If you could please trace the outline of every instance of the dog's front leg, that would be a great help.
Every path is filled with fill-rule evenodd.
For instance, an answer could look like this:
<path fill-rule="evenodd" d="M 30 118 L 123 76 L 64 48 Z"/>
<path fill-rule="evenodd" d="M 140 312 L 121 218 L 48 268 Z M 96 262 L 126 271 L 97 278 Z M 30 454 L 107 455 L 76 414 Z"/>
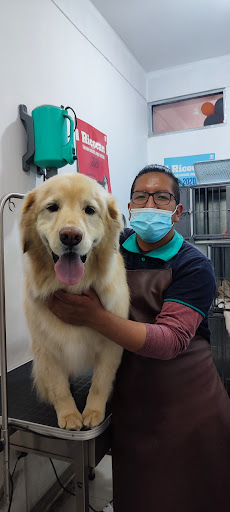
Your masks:
<path fill-rule="evenodd" d="M 107 340 L 100 353 L 96 354 L 95 359 L 94 369 L 91 387 L 88 396 L 85 408 L 82 414 L 83 419 L 83 423 L 85 426 L 92 427 L 99 425 L 103 420 L 105 416 L 105 410 L 107 401 L 111 393 L 117 370 L 120 364 L 123 351 L 123 349 L 109 340 Z"/>
<path fill-rule="evenodd" d="M 33 371 L 35 384 L 39 394 L 43 400 L 47 401 L 53 405 L 56 411 L 59 427 L 69 430 L 80 430 L 83 426 L 81 413 L 78 410 L 70 390 L 68 375 L 63 370 L 53 358 L 49 360 L 49 356 L 40 354 L 40 356 L 36 357 L 34 362 Z"/>

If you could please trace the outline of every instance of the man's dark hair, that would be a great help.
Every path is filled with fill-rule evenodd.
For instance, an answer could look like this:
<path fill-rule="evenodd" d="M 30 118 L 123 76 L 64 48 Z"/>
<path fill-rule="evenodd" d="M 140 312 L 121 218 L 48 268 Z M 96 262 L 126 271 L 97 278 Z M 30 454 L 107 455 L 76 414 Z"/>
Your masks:
<path fill-rule="evenodd" d="M 180 183 L 179 179 L 175 176 L 169 168 L 161 165 L 153 164 L 145 167 L 138 173 L 134 180 L 131 189 L 130 198 L 131 200 L 134 189 L 136 181 L 139 177 L 145 174 L 152 173 L 152 172 L 165 174 L 171 178 L 173 182 L 173 192 L 176 199 L 176 203 L 179 204 L 180 202 Z"/>

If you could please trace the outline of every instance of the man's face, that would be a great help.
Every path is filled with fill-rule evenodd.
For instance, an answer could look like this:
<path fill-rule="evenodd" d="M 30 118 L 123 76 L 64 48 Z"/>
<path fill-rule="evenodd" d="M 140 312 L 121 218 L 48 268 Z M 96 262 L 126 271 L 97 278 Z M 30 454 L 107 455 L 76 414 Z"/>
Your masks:
<path fill-rule="evenodd" d="M 137 179 L 134 187 L 134 191 L 143 192 L 143 191 L 151 193 L 158 192 L 168 192 L 174 195 L 173 184 L 173 180 L 168 176 L 166 174 L 154 172 L 149 172 L 151 173 L 144 174 Z M 147 203 L 143 205 L 133 204 L 132 198 L 128 205 L 129 213 L 129 221 L 131 217 L 130 209 L 143 208 L 152 208 L 168 210 L 173 212 L 177 208 L 176 212 L 172 215 L 172 222 L 178 222 L 183 209 L 182 205 L 178 204 L 177 206 L 175 198 L 171 196 L 169 204 L 165 205 L 157 205 L 155 204 L 152 196 L 149 196 Z"/>

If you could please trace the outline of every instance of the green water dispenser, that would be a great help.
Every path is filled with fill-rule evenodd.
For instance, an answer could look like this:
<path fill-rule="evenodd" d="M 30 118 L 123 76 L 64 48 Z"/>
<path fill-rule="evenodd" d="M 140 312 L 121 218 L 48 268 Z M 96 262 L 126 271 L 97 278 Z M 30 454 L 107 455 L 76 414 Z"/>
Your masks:
<path fill-rule="evenodd" d="M 67 108 L 50 105 L 43 105 L 35 108 L 32 112 L 32 117 L 27 114 L 27 109 L 25 105 L 20 105 L 20 116 L 27 133 L 27 152 L 23 157 L 23 169 L 27 171 L 30 169 L 30 163 L 34 163 L 38 169 L 52 169 L 54 174 L 58 168 L 61 168 L 68 164 L 72 165 L 76 159 L 74 137 L 74 131 L 75 127 L 73 118 L 68 113 Z"/>

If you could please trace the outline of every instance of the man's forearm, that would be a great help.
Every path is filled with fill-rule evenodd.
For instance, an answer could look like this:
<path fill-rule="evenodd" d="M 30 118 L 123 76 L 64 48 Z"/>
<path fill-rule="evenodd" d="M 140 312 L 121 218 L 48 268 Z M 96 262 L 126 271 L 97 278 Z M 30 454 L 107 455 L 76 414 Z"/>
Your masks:
<path fill-rule="evenodd" d="M 119 345 L 128 350 L 133 352 L 137 352 L 144 345 L 146 337 L 146 328 L 145 324 L 125 319 L 115 315 L 105 310 L 101 310 L 98 314 L 96 318 L 94 318 L 92 322 L 89 319 L 89 326 L 94 329 L 101 334 L 110 339 Z"/>

